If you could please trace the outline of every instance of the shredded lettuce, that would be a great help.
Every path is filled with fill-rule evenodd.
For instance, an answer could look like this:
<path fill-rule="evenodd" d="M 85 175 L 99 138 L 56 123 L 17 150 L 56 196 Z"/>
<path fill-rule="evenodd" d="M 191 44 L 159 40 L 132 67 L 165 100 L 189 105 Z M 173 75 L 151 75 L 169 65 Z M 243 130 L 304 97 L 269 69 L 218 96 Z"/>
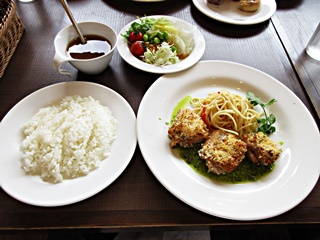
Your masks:
<path fill-rule="evenodd" d="M 166 65 L 171 65 L 179 62 L 180 61 L 177 55 L 176 51 L 172 51 L 171 46 L 166 42 L 162 42 L 160 47 L 159 45 L 157 51 L 150 51 L 148 48 L 147 50 L 144 54 L 143 59 L 146 63 L 152 64 L 157 66 Z"/>

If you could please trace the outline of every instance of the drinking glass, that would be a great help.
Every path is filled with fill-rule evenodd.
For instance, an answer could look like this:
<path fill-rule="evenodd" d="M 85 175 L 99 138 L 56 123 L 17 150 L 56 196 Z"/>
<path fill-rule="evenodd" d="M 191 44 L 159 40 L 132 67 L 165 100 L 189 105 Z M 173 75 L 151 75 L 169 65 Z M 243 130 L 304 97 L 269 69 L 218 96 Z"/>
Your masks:
<path fill-rule="evenodd" d="M 20 2 L 27 3 L 31 2 L 35 2 L 37 0 L 17 0 Z"/>
<path fill-rule="evenodd" d="M 314 59 L 320 61 L 320 23 L 319 23 L 307 46 L 306 49 L 307 54 Z"/>

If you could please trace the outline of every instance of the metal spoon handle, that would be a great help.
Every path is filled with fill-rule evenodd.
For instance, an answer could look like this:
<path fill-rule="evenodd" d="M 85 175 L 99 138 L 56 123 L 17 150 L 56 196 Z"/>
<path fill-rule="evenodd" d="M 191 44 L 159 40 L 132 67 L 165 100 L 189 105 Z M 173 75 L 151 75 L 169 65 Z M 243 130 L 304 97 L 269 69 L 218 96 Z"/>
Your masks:
<path fill-rule="evenodd" d="M 76 30 L 79 36 L 82 43 L 83 44 L 87 43 L 86 42 L 85 38 L 84 38 L 82 33 L 71 12 L 66 1 L 64 0 L 60 0 L 60 1 L 64 8 L 68 16 Z"/>

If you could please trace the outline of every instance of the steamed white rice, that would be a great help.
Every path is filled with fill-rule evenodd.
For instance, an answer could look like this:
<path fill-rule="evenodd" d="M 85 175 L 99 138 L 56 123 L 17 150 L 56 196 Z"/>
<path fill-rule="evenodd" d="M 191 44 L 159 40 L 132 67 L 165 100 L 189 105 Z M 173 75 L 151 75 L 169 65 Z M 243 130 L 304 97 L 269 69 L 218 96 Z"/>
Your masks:
<path fill-rule="evenodd" d="M 98 168 L 103 160 L 109 156 L 112 144 L 116 137 L 117 120 L 113 116 L 109 108 L 101 105 L 98 101 L 91 97 L 81 97 L 77 95 L 66 97 L 57 105 L 40 109 L 25 126 L 23 130 L 25 137 L 21 145 L 22 157 L 21 162 L 23 170 L 29 174 L 40 175 L 43 180 L 49 182 L 58 183 L 67 178 L 74 178 L 88 174 L 92 170 Z"/>

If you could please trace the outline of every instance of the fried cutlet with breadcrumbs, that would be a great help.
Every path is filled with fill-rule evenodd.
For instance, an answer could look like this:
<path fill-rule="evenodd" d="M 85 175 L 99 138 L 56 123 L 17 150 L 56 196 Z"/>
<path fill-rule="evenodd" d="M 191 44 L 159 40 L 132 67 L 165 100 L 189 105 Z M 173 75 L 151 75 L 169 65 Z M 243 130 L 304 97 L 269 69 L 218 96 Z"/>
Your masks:
<path fill-rule="evenodd" d="M 198 153 L 201 158 L 205 160 L 209 171 L 219 175 L 232 172 L 241 162 L 244 158 L 247 150 L 246 144 L 240 138 L 234 134 L 230 133 L 220 130 L 214 130 L 211 135 L 209 139 L 204 143 Z"/>
<path fill-rule="evenodd" d="M 199 115 L 198 115 L 191 110 L 187 108 L 179 110 L 172 124 L 168 130 L 168 135 L 171 140 L 170 145 L 171 148 L 178 146 L 186 148 L 187 147 L 192 147 L 196 143 L 200 143 L 205 141 L 209 136 L 209 130 Z"/>
<path fill-rule="evenodd" d="M 248 158 L 252 161 L 257 165 L 264 165 L 266 166 L 275 162 L 279 157 L 282 151 L 272 140 L 263 133 L 261 132 L 257 132 L 259 133 L 252 133 L 246 134 L 242 136 L 243 141 L 246 142 L 248 150 L 247 154 Z"/>

